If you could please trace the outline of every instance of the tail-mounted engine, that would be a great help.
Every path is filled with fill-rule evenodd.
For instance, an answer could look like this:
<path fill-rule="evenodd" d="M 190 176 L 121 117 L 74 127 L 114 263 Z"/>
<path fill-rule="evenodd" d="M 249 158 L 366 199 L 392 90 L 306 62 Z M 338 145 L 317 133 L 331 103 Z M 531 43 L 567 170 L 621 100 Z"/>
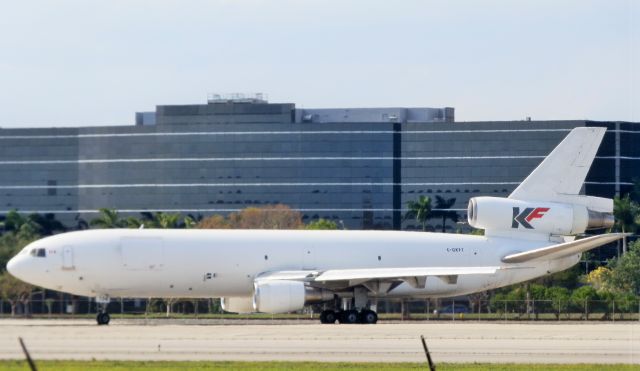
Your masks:
<path fill-rule="evenodd" d="M 581 204 L 575 204 L 552 202 L 523 201 L 506 198 L 484 197 L 471 198 L 468 207 L 468 221 L 471 226 L 489 231 L 518 231 L 559 235 L 573 235 L 585 232 L 588 229 L 608 228 L 612 226 L 614 221 L 612 210 L 602 211 L 591 210 L 588 206 Z M 602 199 L 597 199 L 598 203 L 602 204 Z M 588 197 L 583 200 L 589 201 Z"/>

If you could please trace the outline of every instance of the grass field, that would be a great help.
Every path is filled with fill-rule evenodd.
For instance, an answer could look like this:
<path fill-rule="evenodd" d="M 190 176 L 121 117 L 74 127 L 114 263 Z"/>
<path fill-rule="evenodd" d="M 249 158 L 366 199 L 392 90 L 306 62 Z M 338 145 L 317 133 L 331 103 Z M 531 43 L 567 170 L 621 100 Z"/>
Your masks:
<path fill-rule="evenodd" d="M 160 370 L 164 371 L 183 370 L 262 370 L 266 371 L 287 370 L 348 370 L 423 370 L 428 369 L 426 363 L 331 363 L 309 362 L 228 362 L 224 361 L 214 362 L 147 362 L 125 361 L 37 361 L 38 370 L 67 370 L 71 371 L 94 370 L 115 370 L 119 371 L 132 370 Z M 488 370 L 521 371 L 542 370 L 575 371 L 640 370 L 640 365 L 594 365 L 580 364 L 576 365 L 532 364 L 451 364 L 444 363 L 436 365 L 438 371 L 460 370 L 467 371 L 483 371 Z M 25 361 L 0 361 L 0 370 L 21 371 L 30 369 Z"/>

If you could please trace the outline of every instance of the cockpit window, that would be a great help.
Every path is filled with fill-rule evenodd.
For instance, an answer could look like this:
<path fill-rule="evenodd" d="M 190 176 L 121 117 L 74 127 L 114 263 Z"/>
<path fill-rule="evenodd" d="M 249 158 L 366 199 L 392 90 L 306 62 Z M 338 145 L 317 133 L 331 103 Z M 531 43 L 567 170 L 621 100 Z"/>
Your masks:
<path fill-rule="evenodd" d="M 42 248 L 35 249 L 35 248 L 30 250 L 30 255 L 36 257 L 46 257 L 46 249 Z"/>

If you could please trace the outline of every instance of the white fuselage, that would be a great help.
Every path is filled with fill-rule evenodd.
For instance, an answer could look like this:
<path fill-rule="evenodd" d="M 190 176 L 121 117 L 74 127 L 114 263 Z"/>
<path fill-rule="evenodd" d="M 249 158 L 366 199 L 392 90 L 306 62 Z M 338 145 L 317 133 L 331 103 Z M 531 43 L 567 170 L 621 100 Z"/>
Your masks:
<path fill-rule="evenodd" d="M 185 297 L 199 298 L 222 297 L 248 297 L 252 296 L 254 280 L 261 274 L 276 271 L 320 271 L 335 269 L 425 267 L 465 267 L 498 266 L 502 268 L 492 275 L 461 275 L 455 283 L 447 283 L 435 277 L 429 278 L 424 289 L 415 289 L 404 282 L 389 292 L 387 297 L 443 297 L 467 294 L 508 285 L 566 269 L 578 262 L 580 254 L 557 260 L 534 261 L 521 264 L 505 264 L 500 261 L 505 255 L 553 244 L 552 242 L 454 234 L 384 231 L 232 230 L 153 230 L 112 229 L 71 232 L 45 238 L 29 245 L 8 264 L 12 274 L 38 286 L 79 295 L 117 297 Z M 32 249 L 46 249 L 46 257 L 32 256 Z"/>

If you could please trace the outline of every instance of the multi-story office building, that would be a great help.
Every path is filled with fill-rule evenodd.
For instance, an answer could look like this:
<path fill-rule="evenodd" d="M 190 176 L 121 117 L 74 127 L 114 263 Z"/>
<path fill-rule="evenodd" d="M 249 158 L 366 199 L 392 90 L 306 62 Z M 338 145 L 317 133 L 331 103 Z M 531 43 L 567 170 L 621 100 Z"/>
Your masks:
<path fill-rule="evenodd" d="M 215 96 L 207 104 L 158 106 L 156 112 L 136 113 L 136 125 L 124 126 L 38 129 L 0 129 L 0 215 L 17 208 L 20 212 L 53 213 L 70 227 L 80 219 L 91 219 L 100 207 L 114 208 L 127 215 L 146 211 L 166 211 L 206 215 L 229 212 L 248 207 L 282 203 L 300 211 L 306 221 L 318 218 L 333 219 L 351 229 L 414 229 L 416 223 L 402 219 L 406 202 L 423 195 L 457 199 L 454 207 L 463 219 L 469 197 L 481 195 L 505 196 L 511 192 L 573 127 L 606 125 L 609 129 L 586 182 L 586 194 L 612 197 L 615 193 L 628 191 L 635 176 L 640 173 L 640 146 L 635 146 L 640 130 L 638 123 L 578 121 L 455 122 L 453 108 L 296 109 L 294 104 L 270 104 L 259 97 L 227 99 Z M 431 226 L 439 230 L 441 222 L 432 219 Z"/>

